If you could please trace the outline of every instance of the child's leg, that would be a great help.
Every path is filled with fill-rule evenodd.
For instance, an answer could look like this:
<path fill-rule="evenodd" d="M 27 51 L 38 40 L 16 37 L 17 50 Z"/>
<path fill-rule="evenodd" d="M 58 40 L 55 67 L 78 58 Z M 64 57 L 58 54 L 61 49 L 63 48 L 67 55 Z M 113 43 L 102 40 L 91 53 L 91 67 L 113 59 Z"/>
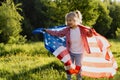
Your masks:
<path fill-rule="evenodd" d="M 80 66 L 81 66 L 82 54 L 75 54 L 75 65 Z"/>
<path fill-rule="evenodd" d="M 76 54 L 75 59 L 75 63 L 76 65 L 81 67 L 81 64 L 82 54 Z M 81 73 L 81 69 L 80 72 L 76 75 L 77 79 L 78 80 L 82 80 Z"/>
<path fill-rule="evenodd" d="M 71 74 L 67 74 L 67 80 L 72 80 L 71 77 L 72 75 Z M 73 64 L 74 62 L 74 55 L 70 54 L 70 55 L 72 62 Z"/>

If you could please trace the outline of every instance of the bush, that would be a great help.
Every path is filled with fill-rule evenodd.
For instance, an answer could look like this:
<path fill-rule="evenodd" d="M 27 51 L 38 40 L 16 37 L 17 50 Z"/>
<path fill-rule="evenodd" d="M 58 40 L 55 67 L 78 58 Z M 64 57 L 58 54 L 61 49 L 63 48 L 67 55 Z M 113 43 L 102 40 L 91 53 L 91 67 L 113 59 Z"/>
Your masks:
<path fill-rule="evenodd" d="M 23 17 L 19 14 L 17 10 L 20 10 L 19 6 L 22 4 L 20 4 L 14 5 L 13 1 L 11 0 L 6 0 L 6 2 L 3 2 L 1 7 L 0 5 L 0 42 L 9 43 L 19 43 L 20 41 L 25 42 L 25 37 L 21 36 L 20 33 L 22 31 L 21 26 L 21 22 L 23 19 Z"/>

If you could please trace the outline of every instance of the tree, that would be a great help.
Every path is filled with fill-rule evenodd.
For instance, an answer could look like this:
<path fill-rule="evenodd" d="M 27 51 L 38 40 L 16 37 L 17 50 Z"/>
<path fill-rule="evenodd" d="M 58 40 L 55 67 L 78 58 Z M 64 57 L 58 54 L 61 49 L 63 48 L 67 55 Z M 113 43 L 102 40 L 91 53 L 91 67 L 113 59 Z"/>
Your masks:
<path fill-rule="evenodd" d="M 32 33 L 31 33 L 33 29 L 39 27 L 43 27 L 47 28 L 51 26 L 60 25 L 64 24 L 65 22 L 65 14 L 71 11 L 80 10 L 83 16 L 83 24 L 91 27 L 93 26 L 97 31 L 98 32 L 104 35 L 107 33 L 110 28 L 110 25 L 112 20 L 109 15 L 109 11 L 106 6 L 105 3 L 102 3 L 101 0 L 28 0 L 30 1 L 24 0 L 13 0 L 17 3 L 18 2 L 22 2 L 23 6 L 22 4 L 23 13 L 22 13 L 24 17 L 23 26 L 22 24 L 23 31 L 22 33 L 27 36 L 28 39 L 31 39 L 32 35 Z M 41 38 L 40 35 L 39 37 Z M 109 0 L 105 0 L 107 1 Z"/>
<path fill-rule="evenodd" d="M 37 15 L 35 16 L 39 17 L 37 19 L 39 20 L 39 24 L 41 24 L 41 26 L 48 27 L 58 25 L 64 24 L 65 23 L 64 20 L 65 22 L 64 18 L 65 20 L 65 15 L 68 11 L 68 9 L 66 5 L 66 1 L 62 0 L 52 0 L 54 1 L 50 0 L 36 0 L 35 3 L 35 7 L 36 13 Z"/>
<path fill-rule="evenodd" d="M 95 24 L 97 19 L 99 15 L 98 10 L 98 5 L 99 1 L 97 0 L 67 0 L 68 2 L 67 6 L 68 6 L 70 11 L 73 10 L 80 10 L 83 16 L 83 24 L 86 25 L 91 26 Z"/>
<path fill-rule="evenodd" d="M 110 29 L 110 24 L 111 26 L 112 19 L 109 15 L 109 10 L 108 10 L 106 5 L 105 4 L 101 2 L 100 4 L 99 2 L 99 5 L 98 10 L 100 15 L 99 16 L 97 20 L 95 25 L 93 25 L 93 26 L 97 32 L 104 36 L 105 36 L 109 29 Z"/>
<path fill-rule="evenodd" d="M 0 42 L 9 43 L 15 43 L 24 42 L 25 41 L 25 37 L 21 36 L 20 33 L 22 31 L 21 26 L 21 22 L 23 19 L 23 17 L 19 14 L 17 10 L 22 10 L 19 8 L 20 4 L 14 5 L 13 1 L 11 0 L 7 0 L 1 4 L 3 5 L 1 6 L 0 7 L 0 32 L 1 30 L 0 37 Z"/>
<path fill-rule="evenodd" d="M 22 32 L 23 35 L 27 35 L 27 39 L 30 40 L 34 38 L 35 41 L 35 39 L 38 40 L 35 35 L 33 37 L 32 30 L 39 27 L 44 27 L 46 28 L 51 26 L 60 25 L 64 24 L 64 17 L 65 15 L 68 11 L 68 7 L 66 5 L 67 2 L 63 0 L 28 0 L 30 1 L 24 0 L 14 0 L 15 3 L 20 3 L 18 2 L 22 3 L 22 7 L 20 7 L 24 10 L 23 11 L 21 14 L 23 15 L 24 19 L 22 23 L 23 23 L 22 26 L 23 31 Z M 37 37 L 40 39 L 43 37 L 39 36 Z"/>
<path fill-rule="evenodd" d="M 110 15 L 113 20 L 110 26 L 110 28 L 107 34 L 105 35 L 109 38 L 117 38 L 116 32 L 119 27 L 120 29 L 120 6 L 117 4 L 112 4 L 110 6 L 109 5 Z"/>

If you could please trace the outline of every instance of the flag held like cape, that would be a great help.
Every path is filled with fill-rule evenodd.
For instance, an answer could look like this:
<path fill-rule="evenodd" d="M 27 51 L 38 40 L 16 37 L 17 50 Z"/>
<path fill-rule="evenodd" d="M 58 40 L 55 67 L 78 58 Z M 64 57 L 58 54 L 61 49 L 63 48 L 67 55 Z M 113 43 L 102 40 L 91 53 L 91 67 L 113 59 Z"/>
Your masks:
<path fill-rule="evenodd" d="M 85 76 L 96 78 L 106 77 L 108 78 L 112 77 L 116 74 L 116 70 L 118 67 L 116 62 L 112 54 L 112 53 L 109 48 L 110 48 L 110 44 L 109 43 L 104 37 L 100 35 L 96 32 L 94 31 L 96 30 L 91 31 L 93 32 L 93 36 L 91 37 L 87 37 L 87 40 L 90 50 L 91 53 L 84 53 L 83 56 L 81 71 L 81 73 L 84 77 Z M 53 53 L 53 55 L 63 62 L 65 66 L 65 70 L 69 73 L 71 74 L 76 73 L 78 73 L 80 69 L 81 68 L 77 66 L 72 63 L 71 58 L 68 51 L 67 52 L 66 46 L 66 42 L 65 44 L 66 38 L 64 37 L 56 37 L 42 31 L 43 29 L 44 28 L 39 28 L 35 30 L 34 29 L 33 33 L 43 33 L 44 35 L 44 40 L 45 48 L 51 52 Z M 64 26 L 56 26 L 52 28 L 49 29 L 52 30 L 56 30 L 58 31 L 63 29 L 67 27 Z"/>

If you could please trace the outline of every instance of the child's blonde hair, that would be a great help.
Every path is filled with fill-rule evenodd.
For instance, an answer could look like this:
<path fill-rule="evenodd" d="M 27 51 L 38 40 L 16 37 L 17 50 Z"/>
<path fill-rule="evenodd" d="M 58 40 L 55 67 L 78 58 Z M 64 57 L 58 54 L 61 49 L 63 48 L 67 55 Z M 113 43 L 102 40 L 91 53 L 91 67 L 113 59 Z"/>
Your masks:
<path fill-rule="evenodd" d="M 65 22 L 67 25 L 67 18 L 75 18 L 76 24 L 82 24 L 82 15 L 80 11 L 76 10 L 77 11 L 70 12 L 66 14 L 65 18 Z"/>

